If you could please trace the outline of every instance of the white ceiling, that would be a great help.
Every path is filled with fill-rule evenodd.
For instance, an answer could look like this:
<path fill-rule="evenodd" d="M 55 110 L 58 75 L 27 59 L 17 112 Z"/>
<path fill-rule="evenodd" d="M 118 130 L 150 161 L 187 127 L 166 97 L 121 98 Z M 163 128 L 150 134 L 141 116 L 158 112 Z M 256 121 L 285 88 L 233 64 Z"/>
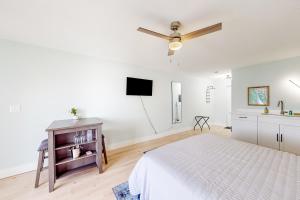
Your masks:
<path fill-rule="evenodd" d="M 222 72 L 237 67 L 296 56 L 300 56 L 300 0 L 185 0 L 181 1 L 167 0 L 152 0 L 148 1 L 134 0 L 0 0 L 0 38 L 19 41 L 46 47 L 103 58 L 109 60 L 141 66 L 163 69 L 174 69 L 195 74 L 211 73 L 217 70 Z M 171 64 L 167 56 L 167 42 L 136 31 L 139 26 L 151 29 L 166 34 L 170 33 L 169 27 L 170 21 L 179 20 L 184 24 L 180 32 L 185 33 L 219 22 L 223 22 L 223 30 L 209 35 L 186 42 Z"/>

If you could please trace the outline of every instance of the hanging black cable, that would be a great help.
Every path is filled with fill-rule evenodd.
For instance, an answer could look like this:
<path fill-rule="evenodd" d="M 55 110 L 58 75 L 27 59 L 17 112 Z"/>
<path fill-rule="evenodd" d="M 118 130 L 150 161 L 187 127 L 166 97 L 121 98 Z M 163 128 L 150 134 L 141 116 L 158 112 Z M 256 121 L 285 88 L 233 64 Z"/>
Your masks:
<path fill-rule="evenodd" d="M 155 133 L 156 135 L 158 133 L 153 124 L 151 119 L 145 106 L 143 100 L 141 96 L 140 97 L 140 98 L 144 111 L 149 123 L 150 123 L 151 126 Z"/>

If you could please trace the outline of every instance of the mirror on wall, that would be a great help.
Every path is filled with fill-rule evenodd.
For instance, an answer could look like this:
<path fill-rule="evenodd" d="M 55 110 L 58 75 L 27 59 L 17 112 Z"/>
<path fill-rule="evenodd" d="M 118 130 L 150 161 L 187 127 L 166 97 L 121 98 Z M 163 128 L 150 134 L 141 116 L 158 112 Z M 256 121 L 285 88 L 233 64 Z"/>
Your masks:
<path fill-rule="evenodd" d="M 182 121 L 182 98 L 181 87 L 181 83 L 179 82 L 173 82 L 171 83 L 172 99 L 172 123 L 174 124 L 183 122 Z"/>

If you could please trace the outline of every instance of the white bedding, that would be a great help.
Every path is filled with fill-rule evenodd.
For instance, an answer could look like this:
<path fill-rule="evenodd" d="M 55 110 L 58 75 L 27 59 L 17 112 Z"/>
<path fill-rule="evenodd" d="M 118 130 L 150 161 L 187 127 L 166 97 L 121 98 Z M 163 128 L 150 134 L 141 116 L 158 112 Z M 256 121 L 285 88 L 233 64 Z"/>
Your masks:
<path fill-rule="evenodd" d="M 138 162 L 130 176 L 129 181 L 129 189 L 132 194 L 141 194 L 141 200 L 212 200 L 216 199 L 229 200 L 238 200 L 242 199 L 253 200 L 292 200 L 299 199 L 299 182 L 300 176 L 299 157 L 289 153 L 278 151 L 263 147 L 217 136 L 207 134 L 207 135 L 196 136 L 177 142 L 166 145 L 162 147 L 146 153 Z"/>

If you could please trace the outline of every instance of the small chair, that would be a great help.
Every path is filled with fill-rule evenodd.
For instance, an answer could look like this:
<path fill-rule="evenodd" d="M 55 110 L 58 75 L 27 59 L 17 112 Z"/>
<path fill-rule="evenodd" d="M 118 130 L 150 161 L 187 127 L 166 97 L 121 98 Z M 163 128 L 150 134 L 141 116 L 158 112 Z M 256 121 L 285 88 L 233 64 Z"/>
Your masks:
<path fill-rule="evenodd" d="M 44 161 L 44 160 L 49 157 L 45 155 L 48 151 L 48 139 L 46 139 L 42 141 L 38 148 L 39 156 L 38 160 L 38 164 L 37 168 L 35 184 L 35 188 L 37 188 L 39 185 L 40 174 L 43 169 Z"/>
<path fill-rule="evenodd" d="M 42 141 L 38 148 L 39 155 L 38 162 L 37 170 L 36 174 L 35 187 L 36 189 L 39 185 L 40 174 L 44 167 L 43 168 L 44 162 L 44 160 L 48 158 L 48 156 L 46 156 L 46 154 L 48 151 L 48 139 L 46 139 Z M 108 164 L 107 157 L 106 149 L 105 144 L 105 138 L 103 134 L 102 135 L 102 152 L 104 156 L 105 164 Z"/>

